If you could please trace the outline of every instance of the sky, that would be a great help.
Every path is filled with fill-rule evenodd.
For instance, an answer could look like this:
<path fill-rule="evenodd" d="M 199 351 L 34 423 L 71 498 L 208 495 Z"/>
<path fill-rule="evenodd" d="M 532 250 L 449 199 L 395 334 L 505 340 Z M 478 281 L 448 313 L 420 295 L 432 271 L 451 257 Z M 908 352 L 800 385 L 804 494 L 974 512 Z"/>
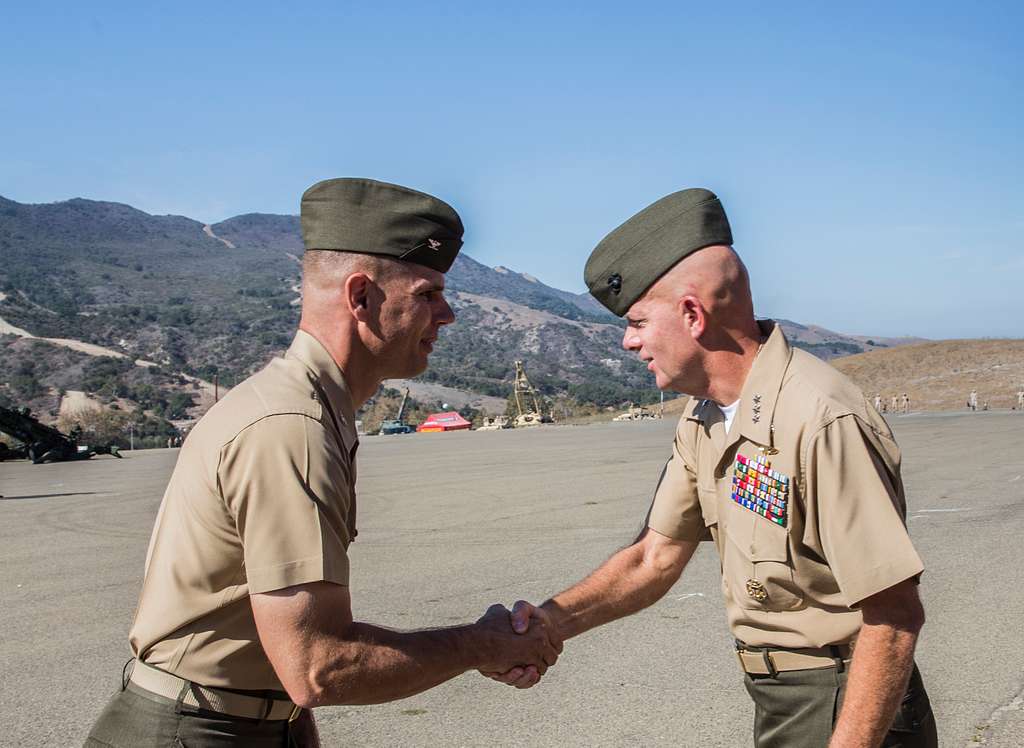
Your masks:
<path fill-rule="evenodd" d="M 297 213 L 302 191 L 320 178 L 368 176 L 432 192 L 457 207 L 467 228 L 464 251 L 480 262 L 526 272 L 555 287 L 582 293 L 585 258 L 604 235 L 649 203 L 681 188 L 703 186 L 719 194 L 731 220 L 736 248 L 751 270 L 757 313 L 854 334 L 929 337 L 1024 337 L 1024 56 L 1020 42 L 1024 3 L 788 3 L 349 3 L 308 1 L 300 4 L 179 2 L 156 9 L 141 3 L 17 3 L 6 6 L 0 35 L 0 195 L 23 203 L 52 202 L 77 197 L 124 202 L 154 214 L 182 214 L 208 223 L 249 212 Z"/>

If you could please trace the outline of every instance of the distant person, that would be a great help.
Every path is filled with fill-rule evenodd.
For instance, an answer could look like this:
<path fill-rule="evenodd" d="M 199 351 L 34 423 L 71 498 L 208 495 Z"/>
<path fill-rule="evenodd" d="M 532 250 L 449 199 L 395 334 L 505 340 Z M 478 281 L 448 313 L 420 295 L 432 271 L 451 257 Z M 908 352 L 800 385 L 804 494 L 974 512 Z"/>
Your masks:
<path fill-rule="evenodd" d="M 875 395 L 874 402 L 874 406 L 876 411 L 880 413 L 882 412 L 882 399 L 880 393 Z"/>
<path fill-rule="evenodd" d="M 92 728 L 86 746 L 318 746 L 311 707 L 334 704 L 372 704 L 409 697 L 472 669 L 504 670 L 521 665 L 536 678 L 555 662 L 561 645 L 554 631 L 540 620 L 527 638 L 512 631 L 507 610 L 496 605 L 474 624 L 405 633 L 354 620 L 350 596 L 348 547 L 356 535 L 356 410 L 375 393 L 383 379 L 415 377 L 424 371 L 441 327 L 455 321 L 444 295 L 445 275 L 462 245 L 462 223 L 455 210 L 437 198 L 399 186 L 363 179 L 334 179 L 313 185 L 302 198 L 301 220 L 304 243 L 302 309 L 298 332 L 288 352 L 230 391 L 196 425 L 182 449 L 162 502 L 150 544 L 139 605 L 129 638 L 136 660 L 128 678 Z"/>
<path fill-rule="evenodd" d="M 978 398 L 976 390 L 972 390 L 969 395 L 968 402 L 968 406 L 972 411 L 976 411 L 978 406 Z"/>
<path fill-rule="evenodd" d="M 890 400 L 890 411 L 894 413 L 898 413 L 898 397 L 895 395 L 893 395 Z"/>
<path fill-rule="evenodd" d="M 587 260 L 585 279 L 592 296 L 627 323 L 622 345 L 645 361 L 660 388 L 693 394 L 684 411 L 642 535 L 585 579 L 537 608 L 521 601 L 512 612 L 517 630 L 531 630 L 530 618 L 551 621 L 565 639 L 638 611 L 664 596 L 678 580 L 701 541 L 713 540 L 720 557 L 726 610 L 746 688 L 755 702 L 754 741 L 758 747 L 880 746 L 936 746 L 936 724 L 912 656 L 924 616 L 916 585 L 924 567 L 907 534 L 899 450 L 888 426 L 853 383 L 826 362 L 790 345 L 777 323 L 755 320 L 747 270 L 733 249 L 729 224 L 718 198 L 708 190 L 682 190 L 655 202 L 605 237 Z M 679 630 L 678 655 L 707 644 Z M 520 671 L 491 676 L 519 686 Z M 663 653 L 640 654 L 638 667 Z M 683 708 L 674 696 L 664 696 L 675 710 Z M 517 742 L 530 744 L 528 727 Z M 693 743 L 679 734 L 675 743 Z"/>
<path fill-rule="evenodd" d="M 1024 411 L 1024 387 L 1023 385 L 1017 393 L 1017 411 Z"/>
<path fill-rule="evenodd" d="M 909 413 L 910 400 L 907 393 L 903 393 L 901 401 L 901 409 L 904 415 L 905 414 Z"/>

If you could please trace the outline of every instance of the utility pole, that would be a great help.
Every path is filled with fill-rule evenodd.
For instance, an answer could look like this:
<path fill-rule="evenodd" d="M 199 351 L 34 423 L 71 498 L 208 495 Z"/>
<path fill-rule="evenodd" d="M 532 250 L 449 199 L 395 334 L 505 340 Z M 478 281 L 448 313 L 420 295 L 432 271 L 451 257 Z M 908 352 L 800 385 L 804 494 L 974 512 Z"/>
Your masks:
<path fill-rule="evenodd" d="M 215 403 L 219 401 L 219 374 L 214 373 L 213 381 L 215 392 Z"/>
<path fill-rule="evenodd" d="M 130 421 L 129 423 L 130 443 L 130 450 L 134 452 L 134 423 Z"/>

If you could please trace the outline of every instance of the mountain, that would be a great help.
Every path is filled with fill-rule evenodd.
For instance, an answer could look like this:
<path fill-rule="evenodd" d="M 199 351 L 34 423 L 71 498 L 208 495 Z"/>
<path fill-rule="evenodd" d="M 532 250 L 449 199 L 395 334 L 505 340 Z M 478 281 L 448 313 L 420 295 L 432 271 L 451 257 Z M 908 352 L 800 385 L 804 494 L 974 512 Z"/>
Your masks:
<path fill-rule="evenodd" d="M 776 319 L 791 343 L 810 352 L 823 359 L 828 360 L 870 351 L 923 342 L 925 339 L 910 337 L 874 337 L 849 335 L 838 333 L 816 325 L 805 325 L 784 319 Z"/>
<path fill-rule="evenodd" d="M 298 321 L 301 242 L 298 216 L 247 213 L 209 226 L 183 216 L 154 216 L 124 204 L 78 199 L 49 204 L 22 204 L 0 197 L 0 330 L 60 341 L 81 341 L 124 356 L 117 371 L 105 371 L 108 398 L 116 391 L 129 402 L 142 385 L 166 393 L 167 411 L 181 417 L 181 396 L 170 406 L 174 387 L 207 391 L 216 376 L 222 385 L 238 382 L 288 346 Z M 534 385 L 550 397 L 603 406 L 658 397 L 645 366 L 620 347 L 622 324 L 589 296 L 551 288 L 528 274 L 485 266 L 462 252 L 447 276 L 448 293 L 459 322 L 443 330 L 428 372 L 419 379 L 433 386 L 505 398 L 513 377 L 513 360 L 523 360 Z M 12 384 L 36 377 L 35 398 L 41 391 L 89 390 L 102 380 L 79 346 L 77 363 L 64 362 L 67 352 L 51 357 L 60 371 L 39 368 L 32 374 L 12 371 L 13 361 L 25 368 L 24 347 L 31 344 L 36 360 L 51 342 L 23 343 L 0 364 L 0 395 L 8 400 L 32 399 L 27 391 Z M 887 342 L 846 336 L 816 327 L 782 322 L 795 343 L 825 357 L 870 350 Z M 146 372 L 129 372 L 133 360 L 147 361 Z M 18 341 L 0 337 L 8 348 Z"/>

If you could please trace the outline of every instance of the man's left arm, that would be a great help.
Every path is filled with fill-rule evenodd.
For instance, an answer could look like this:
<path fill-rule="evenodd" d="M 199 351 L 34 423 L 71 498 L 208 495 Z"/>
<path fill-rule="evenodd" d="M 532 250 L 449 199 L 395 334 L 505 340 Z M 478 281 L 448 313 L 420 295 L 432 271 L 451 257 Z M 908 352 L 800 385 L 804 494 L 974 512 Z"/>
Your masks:
<path fill-rule="evenodd" d="M 805 471 L 808 505 L 816 510 L 816 521 L 808 535 L 819 544 L 847 605 L 862 612 L 863 624 L 857 638 L 842 710 L 834 730 L 831 747 L 879 746 L 891 726 L 912 671 L 914 648 L 924 617 L 916 585 L 924 566 L 908 535 L 904 521 L 905 503 L 899 471 L 899 451 L 889 432 L 849 414 L 826 425 L 809 442 Z"/>
<path fill-rule="evenodd" d="M 880 745 L 891 725 L 905 693 L 912 670 L 915 645 L 925 618 L 915 579 L 909 579 L 861 601 L 863 624 L 857 640 L 848 678 L 844 702 L 830 742 L 830 748 L 875 748 Z"/>

